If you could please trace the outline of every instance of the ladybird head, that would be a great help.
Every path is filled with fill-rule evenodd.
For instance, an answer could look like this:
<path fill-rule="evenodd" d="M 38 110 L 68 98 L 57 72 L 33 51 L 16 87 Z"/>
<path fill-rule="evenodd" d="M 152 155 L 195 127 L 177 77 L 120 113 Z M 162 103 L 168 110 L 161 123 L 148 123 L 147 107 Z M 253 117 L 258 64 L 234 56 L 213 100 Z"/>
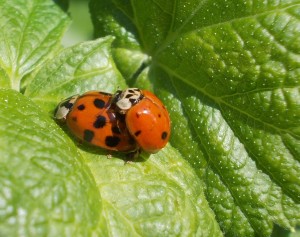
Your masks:
<path fill-rule="evenodd" d="M 128 88 L 128 89 L 121 91 L 117 91 L 114 97 L 115 103 L 117 107 L 117 109 L 121 112 L 119 113 L 124 113 L 134 105 L 136 104 L 144 97 L 142 92 L 140 89 L 136 88 Z"/>
<path fill-rule="evenodd" d="M 57 120 L 61 121 L 65 121 L 66 118 L 68 114 L 72 108 L 74 104 L 79 96 L 78 95 L 74 95 L 60 102 L 56 108 L 54 114 L 54 118 Z"/>

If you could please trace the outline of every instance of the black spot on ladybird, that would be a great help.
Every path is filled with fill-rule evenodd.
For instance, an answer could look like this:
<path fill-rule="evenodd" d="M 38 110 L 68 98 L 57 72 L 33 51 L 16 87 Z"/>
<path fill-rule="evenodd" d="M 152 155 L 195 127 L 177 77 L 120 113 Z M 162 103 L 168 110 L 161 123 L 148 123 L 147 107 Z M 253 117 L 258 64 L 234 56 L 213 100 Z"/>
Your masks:
<path fill-rule="evenodd" d="M 140 130 L 136 131 L 134 134 L 136 137 L 140 135 L 142 131 Z"/>
<path fill-rule="evenodd" d="M 119 144 L 120 140 L 120 138 L 116 136 L 107 136 L 105 139 L 105 144 L 109 147 L 115 147 Z"/>
<path fill-rule="evenodd" d="M 72 119 L 73 122 L 77 122 L 77 117 L 75 116 L 73 116 Z"/>
<path fill-rule="evenodd" d="M 164 140 L 167 138 L 168 134 L 165 130 L 161 135 L 161 138 Z"/>
<path fill-rule="evenodd" d="M 94 101 L 95 108 L 96 107 L 100 109 L 103 109 L 105 105 L 105 101 L 104 101 L 101 99 L 96 98 Z"/>
<path fill-rule="evenodd" d="M 137 102 L 137 100 L 135 99 L 129 99 L 130 103 L 132 104 L 136 104 Z"/>
<path fill-rule="evenodd" d="M 61 107 L 66 107 L 64 108 L 71 109 L 73 107 L 74 103 L 72 103 L 68 100 L 64 102 L 61 104 Z"/>
<path fill-rule="evenodd" d="M 94 120 L 93 126 L 96 128 L 103 128 L 106 124 L 106 117 L 100 115 L 98 116 L 97 117 L 95 121 Z"/>
<path fill-rule="evenodd" d="M 76 108 L 81 111 L 85 109 L 85 105 L 83 104 L 81 104 Z"/>
<path fill-rule="evenodd" d="M 161 118 L 161 114 L 158 114 L 158 117 Z"/>
<path fill-rule="evenodd" d="M 94 132 L 90 130 L 86 129 L 88 130 L 84 130 L 84 136 L 83 137 L 84 141 L 89 142 L 91 142 L 94 137 Z"/>
<path fill-rule="evenodd" d="M 117 134 L 121 134 L 121 132 L 119 128 L 120 127 L 114 126 L 113 126 L 111 130 L 112 130 L 113 133 Z"/>

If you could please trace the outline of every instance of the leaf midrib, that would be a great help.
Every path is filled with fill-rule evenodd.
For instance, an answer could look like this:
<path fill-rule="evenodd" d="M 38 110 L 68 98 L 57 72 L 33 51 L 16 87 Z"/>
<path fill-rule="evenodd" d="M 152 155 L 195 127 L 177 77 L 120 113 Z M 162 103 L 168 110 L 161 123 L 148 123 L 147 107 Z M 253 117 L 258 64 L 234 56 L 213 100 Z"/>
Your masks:
<path fill-rule="evenodd" d="M 251 218 L 250 219 L 250 214 L 248 214 L 243 205 L 240 204 L 241 202 L 237 197 L 236 193 L 232 190 L 231 185 L 230 186 L 226 179 L 227 178 L 224 178 L 222 174 L 222 170 L 219 169 L 218 164 L 217 166 L 215 162 L 210 162 L 211 163 L 210 167 L 208 164 L 207 167 L 206 168 L 211 170 L 220 177 L 220 179 L 222 183 L 230 194 L 234 201 L 235 205 L 243 214 L 247 220 L 253 231 L 256 232 L 255 224 Z M 208 151 L 204 146 L 205 153 L 206 153 L 208 157 L 210 157 L 210 153 Z M 186 112 L 187 116 L 189 117 L 191 116 L 189 112 Z M 196 132 L 197 130 L 193 124 L 192 125 L 193 128 Z M 210 158 L 206 161 L 209 163 L 209 160 L 211 160 Z M 198 134 L 199 138 L 200 137 L 202 136 Z M 257 173 L 256 172 L 254 176 L 256 176 Z M 174 84 L 173 87 L 175 88 Z"/>
<path fill-rule="evenodd" d="M 223 100 L 222 101 L 222 97 L 217 98 L 206 92 L 203 88 L 199 87 L 193 83 L 192 83 L 163 64 L 159 63 L 161 62 L 156 62 L 158 66 L 165 70 L 168 74 L 173 76 L 179 79 L 183 82 L 199 91 L 206 96 L 217 103 L 222 108 L 222 104 L 227 106 L 240 113 L 245 115 L 250 118 L 272 129 L 276 131 L 280 134 L 284 134 L 285 133 L 289 134 L 294 137 L 298 137 L 298 135 L 288 130 L 277 127 L 274 125 L 265 121 L 261 120 L 246 112 L 230 104 Z"/>

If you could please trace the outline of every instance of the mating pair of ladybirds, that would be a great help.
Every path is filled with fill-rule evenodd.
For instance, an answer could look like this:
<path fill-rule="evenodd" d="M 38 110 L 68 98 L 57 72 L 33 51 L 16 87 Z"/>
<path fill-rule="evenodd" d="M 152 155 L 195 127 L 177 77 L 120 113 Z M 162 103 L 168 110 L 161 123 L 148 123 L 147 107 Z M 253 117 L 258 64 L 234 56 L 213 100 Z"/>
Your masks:
<path fill-rule="evenodd" d="M 90 91 L 83 94 L 70 97 L 61 102 L 57 107 L 55 114 L 55 119 L 65 123 L 72 133 L 81 140 L 105 149 L 138 154 L 141 149 L 149 153 L 156 153 L 165 146 L 168 141 L 170 134 L 170 120 L 168 112 L 162 102 L 152 93 L 146 90 L 141 90 L 137 88 L 129 88 L 123 91 L 119 90 L 114 94 L 97 91 Z"/>

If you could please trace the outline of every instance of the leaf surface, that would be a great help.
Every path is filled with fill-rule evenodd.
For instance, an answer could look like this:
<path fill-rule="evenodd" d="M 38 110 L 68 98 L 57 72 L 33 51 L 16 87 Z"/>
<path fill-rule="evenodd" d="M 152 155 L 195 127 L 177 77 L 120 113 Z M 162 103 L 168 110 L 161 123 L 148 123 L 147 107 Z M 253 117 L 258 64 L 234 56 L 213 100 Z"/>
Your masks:
<path fill-rule="evenodd" d="M 107 236 L 192 236 L 196 235 L 211 236 L 223 236 L 204 195 L 201 182 L 187 162 L 182 159 L 179 153 L 175 151 L 172 147 L 168 146 L 157 154 L 147 157 L 144 153 L 141 162 L 137 162 L 125 164 L 123 160 L 113 158 L 109 159 L 93 154 L 91 151 L 82 153 L 96 180 L 98 187 L 103 198 L 103 217 L 106 221 L 108 228 Z"/>
<path fill-rule="evenodd" d="M 287 228 L 292 228 L 299 222 L 300 182 L 299 176 L 300 172 L 299 134 L 300 108 L 299 100 L 300 8 L 299 1 L 268 2 L 262 1 L 134 1 L 125 1 L 113 0 L 112 16 L 123 15 L 134 26 L 135 38 L 141 46 L 142 50 L 153 58 L 143 76 L 137 78 L 135 85 L 148 85 L 165 103 L 171 114 L 172 128 L 171 144 L 186 158 L 205 184 L 206 197 L 225 235 L 232 236 L 270 236 L 274 222 Z M 100 23 L 102 15 L 94 12 Z M 152 83 L 145 84 L 145 77 Z M 94 0 L 95 3 L 109 2 Z"/>
<path fill-rule="evenodd" d="M 31 82 L 26 89 L 25 95 L 32 98 L 37 103 L 42 103 L 45 110 L 49 111 L 53 111 L 55 107 L 61 100 L 73 95 L 92 90 L 96 90 L 114 93 L 117 89 L 126 87 L 123 78 L 114 63 L 111 51 L 112 37 L 108 37 L 97 40 L 88 42 L 84 42 L 63 50 L 54 58 L 46 63 L 32 75 Z"/>
<path fill-rule="evenodd" d="M 69 21 L 67 15 L 63 13 L 61 9 L 52 1 L 26 0 L 0 0 L 0 23 L 1 27 L 0 36 L 0 63 L 1 71 L 3 71 L 7 74 L 5 78 L 0 78 L 0 87 L 12 88 L 19 91 L 22 85 L 26 81 L 24 77 L 35 68 L 42 64 L 45 60 L 55 53 L 59 48 L 61 38 Z M 5 79 L 5 83 L 1 82 Z"/>
<path fill-rule="evenodd" d="M 0 193 L 0 226 L 0 235 L 9 236 L 16 235 L 16 230 L 26 236 L 60 235 L 71 236 L 115 236 L 125 234 L 135 236 L 271 236 L 274 224 L 292 230 L 300 221 L 300 128 L 299 78 L 300 32 L 300 0 L 276 1 L 159 1 L 148 1 L 92 0 L 90 6 L 96 35 L 102 38 L 58 51 L 60 37 L 68 21 L 66 15 L 50 1 L 26 1 L 14 0 L 8 4 L 0 18 L 4 30 L 0 34 L 0 86 L 17 89 L 21 86 L 25 96 L 9 90 L 1 90 L 0 141 L 0 178 L 5 187 Z M 73 135 L 62 126 L 67 135 L 50 119 L 58 102 L 69 96 L 92 90 L 112 92 L 129 86 L 136 86 L 152 90 L 164 102 L 170 113 L 172 122 L 171 142 L 168 146 L 155 155 L 142 154 L 141 159 L 133 163 L 124 164 L 125 154 L 111 153 L 112 159 L 107 159 L 105 150 L 76 143 L 77 149 L 69 138 Z M 23 14 L 27 20 L 8 15 L 13 13 Z M 19 223 L 18 228 L 11 228 L 15 220 Z M 11 44 L 7 44 L 9 37 L 13 37 Z"/>
<path fill-rule="evenodd" d="M 26 97 L 12 90 L 0 89 L 0 181 L 1 185 L 0 198 L 0 236 L 90 236 L 94 233 L 99 232 L 99 224 L 102 207 L 102 201 L 91 173 L 73 143 L 46 114 L 41 112 L 41 109 Z"/>
<path fill-rule="evenodd" d="M 175 235 L 193 235 L 199 233 L 215 236 L 221 236 L 221 232 L 212 212 L 205 199 L 203 190 L 195 188 L 201 185 L 200 181 L 192 169 L 172 147 L 166 147 L 162 153 L 155 155 L 151 155 L 149 160 L 144 153 L 145 159 L 135 163 L 125 164 L 126 154 L 111 153 L 113 156 L 122 159 L 107 159 L 105 151 L 85 144 L 79 145 L 82 155 L 90 168 L 102 197 L 103 206 L 105 210 L 100 219 L 100 227 L 103 234 L 112 236 L 128 234 L 138 236 L 159 236 L 164 232 L 166 236 Z M 113 38 L 107 37 L 98 40 L 82 43 L 61 51 L 54 60 L 49 60 L 41 69 L 34 74 L 26 90 L 25 94 L 40 105 L 45 111 L 52 112 L 60 99 L 78 93 L 94 89 L 111 93 L 121 86 L 126 86 L 119 71 L 115 66 L 112 54 L 110 50 Z M 203 229 L 209 225 L 211 229 Z"/>

